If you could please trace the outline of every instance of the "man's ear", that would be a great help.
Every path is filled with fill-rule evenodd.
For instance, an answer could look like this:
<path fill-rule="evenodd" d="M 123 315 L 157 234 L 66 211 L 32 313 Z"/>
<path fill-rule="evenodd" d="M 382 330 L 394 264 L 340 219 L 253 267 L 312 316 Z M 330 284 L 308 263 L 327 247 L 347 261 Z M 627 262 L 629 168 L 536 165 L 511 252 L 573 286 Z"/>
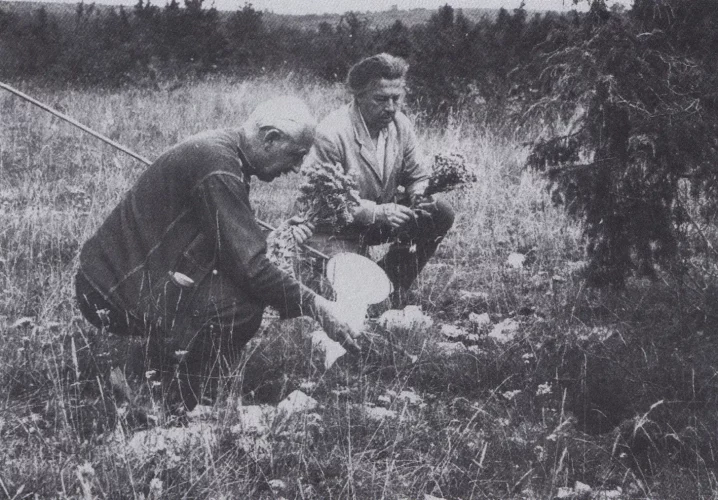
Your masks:
<path fill-rule="evenodd" d="M 281 138 L 283 134 L 277 129 L 273 127 L 267 127 L 262 129 L 263 135 L 263 140 L 265 147 L 270 145 Z"/>

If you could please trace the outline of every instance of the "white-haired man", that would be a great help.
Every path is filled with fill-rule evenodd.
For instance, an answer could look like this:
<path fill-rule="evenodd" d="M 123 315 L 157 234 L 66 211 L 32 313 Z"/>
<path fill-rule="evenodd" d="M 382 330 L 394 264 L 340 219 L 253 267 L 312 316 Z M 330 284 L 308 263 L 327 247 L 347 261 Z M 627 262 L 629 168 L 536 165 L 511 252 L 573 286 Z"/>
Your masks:
<path fill-rule="evenodd" d="M 362 59 L 350 69 L 347 78 L 347 86 L 353 97 L 352 102 L 331 113 L 318 125 L 315 144 L 306 161 L 339 164 L 357 180 L 361 203 L 355 212 L 353 225 L 339 233 L 332 227 L 318 226 L 311 242 L 327 253 L 332 254 L 340 251 L 365 252 L 369 246 L 391 242 L 389 250 L 379 263 L 394 284 L 393 305 L 399 307 L 404 304 L 406 292 L 453 224 L 454 216 L 452 208 L 444 201 L 427 199 L 423 196 L 428 184 L 429 172 L 422 160 L 413 124 L 399 109 L 405 94 L 407 63 L 401 58 L 384 53 Z"/>
<path fill-rule="evenodd" d="M 268 182 L 284 173 L 298 170 L 314 139 L 316 121 L 302 100 L 283 96 L 260 104 L 240 128 L 211 131 L 195 135 L 164 152 L 141 176 L 82 249 L 76 281 L 77 298 L 83 315 L 95 326 L 120 335 L 141 335 L 147 338 L 147 369 L 158 374 L 170 406 L 192 408 L 206 396 L 212 397 L 217 375 L 234 364 L 242 347 L 258 331 L 265 306 L 275 307 L 284 319 L 308 314 L 322 322 L 328 333 L 355 347 L 350 338 L 354 332 L 334 315 L 329 302 L 305 288 L 267 261 L 265 236 L 255 221 L 248 194 L 251 175 Z M 294 220 L 295 237 L 301 244 L 311 233 L 311 228 Z"/>

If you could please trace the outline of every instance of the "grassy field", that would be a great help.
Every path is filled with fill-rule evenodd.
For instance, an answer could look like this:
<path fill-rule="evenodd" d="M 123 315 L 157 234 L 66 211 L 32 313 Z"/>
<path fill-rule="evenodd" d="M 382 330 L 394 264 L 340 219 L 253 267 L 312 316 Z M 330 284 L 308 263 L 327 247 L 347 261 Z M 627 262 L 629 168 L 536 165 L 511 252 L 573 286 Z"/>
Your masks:
<path fill-rule="evenodd" d="M 4 92 L 0 97 L 0 465 L 0 498 L 283 498 L 310 499 L 631 498 L 674 499 L 716 498 L 717 357 L 713 302 L 699 278 L 679 282 L 665 269 L 658 281 L 632 280 L 624 291 L 587 289 L 582 274 L 585 257 L 580 228 L 551 203 L 542 180 L 523 170 L 526 138 L 500 134 L 457 117 L 439 127 L 418 116 L 419 134 L 426 153 L 461 152 L 474 165 L 479 181 L 467 190 L 446 195 L 457 211 L 456 225 L 416 284 L 416 301 L 424 314 L 411 324 L 370 325 L 362 358 L 343 357 L 327 371 L 308 339 L 315 327 L 309 319 L 284 322 L 268 319 L 215 405 L 183 427 L 162 426 L 133 432 L 102 380 L 110 366 L 125 367 L 121 359 L 102 349 L 106 342 L 79 315 L 72 292 L 78 250 L 142 170 L 143 165 Z M 149 158 L 195 131 L 237 125 L 254 105 L 273 94 L 290 93 L 304 97 L 320 119 L 345 99 L 341 88 L 287 79 L 204 82 L 173 90 L 70 91 L 29 87 L 24 90 Z M 296 177 L 265 185 L 255 181 L 251 195 L 259 217 L 275 223 L 285 217 L 296 194 Z M 297 389 L 314 399 L 306 410 L 292 414 L 277 405 Z"/>

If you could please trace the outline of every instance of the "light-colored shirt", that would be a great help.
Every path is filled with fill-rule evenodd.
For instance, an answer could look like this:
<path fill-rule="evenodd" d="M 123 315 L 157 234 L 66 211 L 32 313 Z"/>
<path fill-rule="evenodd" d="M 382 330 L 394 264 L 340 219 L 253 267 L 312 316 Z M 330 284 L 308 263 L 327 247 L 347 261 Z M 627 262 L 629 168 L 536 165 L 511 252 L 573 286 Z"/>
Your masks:
<path fill-rule="evenodd" d="M 378 169 L 381 174 L 382 180 L 384 179 L 387 168 L 386 163 L 386 151 L 388 135 L 388 127 L 384 127 L 379 131 L 377 139 L 375 143 L 376 153 L 376 162 Z M 358 112 L 365 132 L 367 136 L 371 137 L 371 135 L 361 112 Z"/>

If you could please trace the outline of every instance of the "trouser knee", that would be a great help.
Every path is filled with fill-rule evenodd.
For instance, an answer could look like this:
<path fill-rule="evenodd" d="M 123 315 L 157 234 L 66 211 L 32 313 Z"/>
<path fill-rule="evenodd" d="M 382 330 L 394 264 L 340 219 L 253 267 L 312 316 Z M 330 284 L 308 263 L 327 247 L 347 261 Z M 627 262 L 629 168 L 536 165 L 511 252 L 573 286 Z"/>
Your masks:
<path fill-rule="evenodd" d="M 455 214 L 453 209 L 449 203 L 443 200 L 436 200 L 430 212 L 434 231 L 437 236 L 443 236 L 452 228 L 455 218 Z"/>

